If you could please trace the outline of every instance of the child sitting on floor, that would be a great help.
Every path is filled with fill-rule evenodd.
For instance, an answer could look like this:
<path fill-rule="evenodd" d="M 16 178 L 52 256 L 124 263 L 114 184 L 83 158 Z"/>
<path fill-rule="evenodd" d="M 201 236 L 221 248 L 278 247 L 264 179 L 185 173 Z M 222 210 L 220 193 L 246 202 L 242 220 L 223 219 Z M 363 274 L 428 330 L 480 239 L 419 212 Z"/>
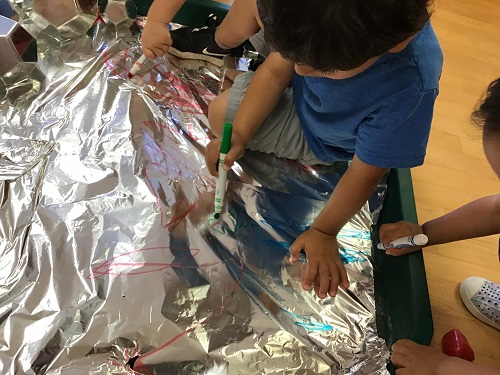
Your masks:
<path fill-rule="evenodd" d="M 382 176 L 391 168 L 407 168 L 421 165 L 424 159 L 442 65 L 442 52 L 430 23 L 430 0 L 373 0 L 365 1 L 319 0 L 306 3 L 301 0 L 257 0 L 259 23 L 263 23 L 266 46 L 273 51 L 255 73 L 249 72 L 237 77 L 232 88 L 224 92 L 211 103 L 209 110 L 210 127 L 219 136 L 224 122 L 231 122 L 234 126 L 231 150 L 226 156 L 224 168 L 229 169 L 235 160 L 242 156 L 246 148 L 300 161 L 310 165 L 352 160 L 350 166 L 333 192 L 329 200 L 310 228 L 298 237 L 291 247 L 292 261 L 297 260 L 301 250 L 306 251 L 308 266 L 303 282 L 304 289 L 309 290 L 313 287 L 320 298 L 336 295 L 338 286 L 348 288 L 349 282 L 338 252 L 337 234 L 346 223 L 365 203 L 374 191 Z M 215 177 L 221 139 L 215 139 L 207 145 L 206 160 L 208 169 Z M 264 45 L 261 32 L 250 40 L 260 53 Z"/>
<path fill-rule="evenodd" d="M 478 199 L 443 216 L 420 225 L 404 222 L 383 225 L 380 230 L 380 241 L 387 246 L 392 240 L 403 237 L 423 233 L 428 237 L 428 246 L 500 233 L 500 195 L 496 195 Z M 486 375 L 500 374 L 500 370 L 489 369 L 468 362 L 462 359 L 449 357 L 442 353 L 437 349 L 422 346 L 408 340 L 400 340 L 392 346 L 393 354 L 391 358 L 394 364 L 403 369 L 400 374 L 417 375 Z M 473 115 L 477 123 L 482 126 L 484 150 L 489 163 L 500 179 L 500 77 L 489 86 L 486 97 Z M 465 305 L 474 316 L 484 322 L 500 330 L 500 285 L 491 282 L 478 277 L 473 277 L 465 280 L 462 284 L 460 290 L 461 297 Z M 418 250 L 420 246 L 401 249 L 387 249 L 387 254 L 397 256 Z"/>

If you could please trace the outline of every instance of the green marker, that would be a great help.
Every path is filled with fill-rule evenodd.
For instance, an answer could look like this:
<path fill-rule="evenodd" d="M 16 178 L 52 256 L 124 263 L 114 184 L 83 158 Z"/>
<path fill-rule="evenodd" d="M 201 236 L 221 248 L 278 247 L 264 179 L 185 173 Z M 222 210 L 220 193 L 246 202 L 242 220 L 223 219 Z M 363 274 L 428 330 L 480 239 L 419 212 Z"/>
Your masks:
<path fill-rule="evenodd" d="M 223 167 L 224 161 L 227 154 L 230 150 L 231 146 L 231 141 L 233 125 L 228 123 L 227 122 L 224 126 L 222 137 L 221 146 L 218 164 L 218 170 L 219 176 L 217 180 L 216 186 L 215 201 L 215 213 L 214 217 L 218 219 L 223 208 L 224 202 L 224 197 L 226 192 L 227 186 L 227 171 Z"/>

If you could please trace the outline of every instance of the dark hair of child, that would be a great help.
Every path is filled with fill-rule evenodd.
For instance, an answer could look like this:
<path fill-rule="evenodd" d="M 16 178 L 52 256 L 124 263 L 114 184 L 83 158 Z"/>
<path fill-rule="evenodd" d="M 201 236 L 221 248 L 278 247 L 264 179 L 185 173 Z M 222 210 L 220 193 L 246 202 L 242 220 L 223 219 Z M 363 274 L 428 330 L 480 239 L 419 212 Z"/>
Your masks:
<path fill-rule="evenodd" d="M 500 135 L 500 78 L 498 78 L 489 85 L 485 95 L 472 114 L 472 118 L 473 122 L 483 129 L 483 136 Z"/>
<path fill-rule="evenodd" d="M 356 69 L 371 58 L 382 55 L 403 41 L 419 32 L 431 17 L 430 6 L 433 0 L 262 0 L 257 0 L 259 15 L 263 23 L 265 40 L 272 50 L 280 53 L 283 57 L 301 65 L 306 65 L 323 72 Z"/>

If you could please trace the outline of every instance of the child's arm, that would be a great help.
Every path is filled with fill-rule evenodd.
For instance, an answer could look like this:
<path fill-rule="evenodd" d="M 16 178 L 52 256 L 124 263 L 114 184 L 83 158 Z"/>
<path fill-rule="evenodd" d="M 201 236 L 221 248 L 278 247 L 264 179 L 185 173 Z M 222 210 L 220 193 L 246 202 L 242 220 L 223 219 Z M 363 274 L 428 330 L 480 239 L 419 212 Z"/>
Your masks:
<path fill-rule="evenodd" d="M 350 166 L 336 187 L 321 213 L 317 217 L 310 229 L 299 236 L 290 249 L 293 261 L 297 260 L 302 249 L 306 251 L 308 264 L 307 273 L 303 279 L 303 286 L 307 291 L 314 285 L 316 292 L 320 298 L 324 298 L 328 292 L 332 296 L 336 295 L 339 283 L 346 290 L 349 286 L 346 272 L 339 256 L 336 236 L 349 219 L 353 217 L 366 202 L 374 191 L 382 176 L 386 173 L 388 169 L 371 166 L 364 163 L 355 156 Z"/>
<path fill-rule="evenodd" d="M 395 374 L 418 375 L 500 375 L 500 371 L 495 369 L 481 366 L 459 358 L 449 357 L 443 353 L 437 348 L 420 345 L 410 340 L 402 339 L 393 344 L 391 349 L 392 351 L 391 360 L 398 369 Z"/>
<path fill-rule="evenodd" d="M 150 59 L 157 57 L 163 56 L 171 45 L 172 41 L 168 27 L 168 25 L 181 7 L 184 4 L 185 0 L 154 0 L 147 14 L 147 21 L 143 31 L 142 42 L 143 53 Z"/>
<path fill-rule="evenodd" d="M 453 357 L 449 357 L 442 362 L 436 369 L 434 373 L 436 375 L 500 375 L 500 370 L 484 367 L 477 364 L 472 363 L 462 359 Z"/>
<path fill-rule="evenodd" d="M 294 71 L 293 63 L 285 59 L 277 53 L 271 53 L 257 70 L 250 83 L 233 122 L 233 129 L 231 149 L 225 158 L 224 168 L 229 170 L 233 163 L 242 156 L 248 143 L 275 107 L 281 98 L 286 87 L 290 84 Z M 216 168 L 219 156 L 220 146 L 220 139 L 216 138 L 209 143 L 206 148 L 206 163 L 209 171 L 213 176 L 218 176 Z"/>
<path fill-rule="evenodd" d="M 380 232 L 380 239 L 382 243 L 387 244 L 394 239 L 421 233 L 426 234 L 429 239 L 427 246 L 445 243 L 472 238 L 480 237 L 500 233 L 500 195 L 496 195 L 478 199 L 459 208 L 445 215 L 427 222 L 421 226 L 405 222 L 382 225 Z M 391 255 L 401 255 L 418 249 L 419 247 L 404 249 L 393 249 L 387 252 Z"/>

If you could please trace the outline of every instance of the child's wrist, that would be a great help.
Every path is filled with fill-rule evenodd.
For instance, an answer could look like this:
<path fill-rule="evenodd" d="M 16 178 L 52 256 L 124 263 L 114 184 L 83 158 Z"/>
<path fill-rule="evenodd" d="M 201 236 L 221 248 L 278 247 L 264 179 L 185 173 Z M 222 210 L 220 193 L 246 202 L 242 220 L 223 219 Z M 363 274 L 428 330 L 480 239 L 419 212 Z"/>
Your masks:
<path fill-rule="evenodd" d="M 333 230 L 329 230 L 328 228 L 323 228 L 320 226 L 313 224 L 310 228 L 322 234 L 330 236 L 335 237 L 337 236 L 338 232 Z"/>
<path fill-rule="evenodd" d="M 246 149 L 246 147 L 251 140 L 251 138 L 243 136 L 239 132 L 234 130 L 234 126 L 232 135 L 233 139 L 234 139 L 236 135 L 236 137 L 240 139 L 239 140 L 243 145 Z"/>

